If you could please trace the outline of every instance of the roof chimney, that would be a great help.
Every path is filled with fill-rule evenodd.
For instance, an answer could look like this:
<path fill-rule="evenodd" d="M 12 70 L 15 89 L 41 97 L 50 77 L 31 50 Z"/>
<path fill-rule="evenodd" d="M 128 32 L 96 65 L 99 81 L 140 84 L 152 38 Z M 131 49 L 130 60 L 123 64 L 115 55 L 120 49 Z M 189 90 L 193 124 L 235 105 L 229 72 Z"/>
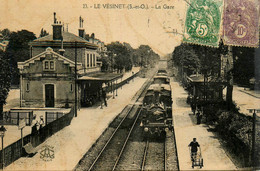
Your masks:
<path fill-rule="evenodd" d="M 61 37 L 61 49 L 59 49 L 60 56 L 61 54 L 63 56 L 65 52 L 65 49 L 63 49 L 63 37 Z"/>
<path fill-rule="evenodd" d="M 92 42 L 93 44 L 95 41 L 95 34 L 93 33 L 91 34 Z"/>
<path fill-rule="evenodd" d="M 79 37 L 80 37 L 84 38 L 85 32 L 84 28 L 83 27 L 83 23 L 84 21 L 82 17 L 80 15 L 79 20 Z"/>
<path fill-rule="evenodd" d="M 56 14 L 54 11 L 54 22 L 52 26 L 53 26 L 53 40 L 61 40 L 62 38 L 62 26 L 61 22 L 58 22 L 56 18 Z"/>

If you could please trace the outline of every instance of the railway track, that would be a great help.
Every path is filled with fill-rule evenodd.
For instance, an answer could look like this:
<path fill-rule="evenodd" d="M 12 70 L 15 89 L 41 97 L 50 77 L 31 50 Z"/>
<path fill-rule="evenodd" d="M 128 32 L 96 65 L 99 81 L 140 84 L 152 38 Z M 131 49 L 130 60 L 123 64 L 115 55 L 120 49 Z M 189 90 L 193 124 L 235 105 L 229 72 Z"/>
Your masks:
<path fill-rule="evenodd" d="M 116 169 L 124 150 L 126 146 L 130 136 L 136 124 L 141 112 L 141 106 L 137 104 L 138 105 L 133 104 L 125 116 L 121 121 L 111 136 L 98 155 L 88 170 L 90 171 L 93 170 L 112 170 L 112 171 Z M 136 95 L 133 102 L 137 102 L 140 98 L 142 96 L 143 96 L 146 90 L 149 86 L 151 82 L 151 79 L 149 79 L 142 88 Z M 127 129 L 130 128 L 130 130 Z M 132 122 L 133 119 L 133 124 Z"/>
<path fill-rule="evenodd" d="M 103 148 L 98 147 L 98 156 L 94 149 L 90 154 L 86 153 L 75 168 L 75 170 L 112 170 L 116 169 L 117 164 L 120 160 L 120 157 L 123 153 L 125 147 L 133 129 L 136 123 L 141 112 L 140 102 L 140 98 L 144 96 L 145 93 L 151 82 L 152 78 L 147 80 L 140 90 L 136 93 L 132 100 L 131 104 L 126 107 L 119 115 L 116 119 L 115 123 L 119 122 L 119 124 L 110 124 L 109 128 L 105 131 L 111 134 L 108 139 L 101 140 L 107 142 L 101 147 Z M 102 139 L 102 135 L 100 138 Z"/>
<path fill-rule="evenodd" d="M 122 120 L 108 141 L 100 152 L 95 160 L 88 170 L 101 170 L 99 169 L 106 170 L 115 170 L 115 169 L 122 154 L 124 149 L 127 142 L 138 117 L 139 117 L 140 111 L 140 107 L 134 105 L 130 110 L 126 117 Z M 135 118 L 133 123 L 129 123 L 129 120 L 126 119 L 131 113 L 133 116 L 133 112 L 138 112 L 138 114 Z M 128 130 L 129 125 L 132 125 L 130 130 Z"/>
<path fill-rule="evenodd" d="M 146 142 L 143 158 L 141 170 L 143 171 L 146 170 L 166 170 L 166 162 L 167 156 L 166 149 L 166 145 L 164 141 L 162 142 L 150 142 L 148 139 Z"/>
<path fill-rule="evenodd" d="M 108 127 L 106 132 L 111 136 L 106 136 L 102 135 L 100 138 L 102 143 L 97 143 L 91 151 L 86 153 L 86 154 L 81 160 L 76 167 L 75 170 L 164 170 L 169 169 L 174 170 L 178 170 L 178 162 L 173 162 L 168 159 L 169 158 L 166 146 L 169 146 L 169 141 L 165 141 L 155 142 L 144 141 L 142 133 L 143 129 L 139 127 L 140 121 L 139 117 L 141 113 L 142 98 L 144 95 L 151 82 L 150 78 L 144 85 L 136 94 L 132 101 L 118 116 L 119 117 L 115 119 L 117 124 L 113 124 Z M 170 158 L 176 158 L 177 156 L 172 155 Z M 174 148 L 169 149 L 176 152 Z M 174 143 L 172 138 L 170 141 Z M 169 161 L 171 165 L 169 168 Z"/>

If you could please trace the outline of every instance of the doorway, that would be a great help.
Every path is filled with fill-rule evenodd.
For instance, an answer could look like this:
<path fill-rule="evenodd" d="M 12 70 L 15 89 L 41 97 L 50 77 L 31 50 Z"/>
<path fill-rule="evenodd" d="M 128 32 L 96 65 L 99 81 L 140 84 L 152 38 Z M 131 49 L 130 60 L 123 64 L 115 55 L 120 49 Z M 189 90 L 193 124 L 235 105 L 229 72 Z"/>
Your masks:
<path fill-rule="evenodd" d="M 45 87 L 45 106 L 48 107 L 54 107 L 54 99 L 55 101 L 54 96 L 54 85 L 52 84 L 46 84 Z"/>

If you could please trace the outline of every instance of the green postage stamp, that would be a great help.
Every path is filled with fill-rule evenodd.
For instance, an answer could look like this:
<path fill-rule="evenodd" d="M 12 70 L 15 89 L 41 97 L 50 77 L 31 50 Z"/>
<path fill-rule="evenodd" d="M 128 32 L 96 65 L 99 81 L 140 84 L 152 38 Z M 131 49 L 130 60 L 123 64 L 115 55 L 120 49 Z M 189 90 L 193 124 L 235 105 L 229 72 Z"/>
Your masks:
<path fill-rule="evenodd" d="M 190 0 L 190 2 L 186 4 L 188 5 L 186 17 L 185 27 L 183 41 L 189 43 L 204 45 L 209 46 L 218 47 L 219 43 L 220 36 L 221 20 L 221 15 L 223 7 L 223 1 L 221 0 Z"/>

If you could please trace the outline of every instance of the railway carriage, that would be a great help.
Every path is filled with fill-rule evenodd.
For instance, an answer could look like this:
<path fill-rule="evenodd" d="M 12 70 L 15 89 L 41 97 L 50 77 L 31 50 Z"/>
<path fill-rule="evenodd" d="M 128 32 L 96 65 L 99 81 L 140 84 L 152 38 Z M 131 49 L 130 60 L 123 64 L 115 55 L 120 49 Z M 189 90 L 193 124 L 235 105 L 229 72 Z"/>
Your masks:
<path fill-rule="evenodd" d="M 166 70 L 164 69 L 160 69 L 158 70 L 156 75 L 161 76 L 159 75 L 163 76 L 167 76 L 168 74 Z"/>
<path fill-rule="evenodd" d="M 169 84 L 170 82 L 170 80 L 168 76 L 162 75 L 157 75 L 155 76 L 154 76 L 153 80 L 153 84 Z"/>

